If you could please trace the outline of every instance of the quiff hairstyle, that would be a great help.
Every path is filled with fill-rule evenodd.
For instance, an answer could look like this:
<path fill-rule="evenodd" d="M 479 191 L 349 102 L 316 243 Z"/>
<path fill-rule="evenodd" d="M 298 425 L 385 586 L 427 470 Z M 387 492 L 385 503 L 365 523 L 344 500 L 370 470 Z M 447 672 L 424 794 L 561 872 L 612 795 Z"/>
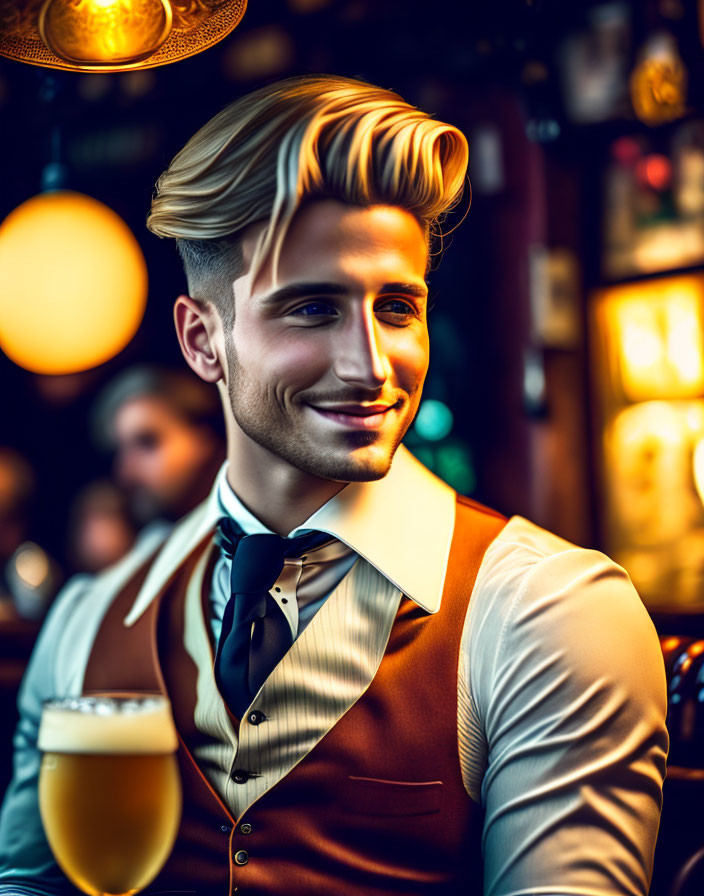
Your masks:
<path fill-rule="evenodd" d="M 244 273 L 241 249 L 242 232 L 255 222 L 268 221 L 256 245 L 251 265 L 253 280 L 269 256 L 275 273 L 282 245 L 293 216 L 307 199 L 332 198 L 354 205 L 386 204 L 402 207 L 418 218 L 428 241 L 440 235 L 439 223 L 462 196 L 468 159 L 467 139 L 456 127 L 436 120 L 409 104 L 396 93 L 356 79 L 330 75 L 297 76 L 265 86 L 227 106 L 192 137 L 159 179 L 146 226 L 158 236 L 176 238 L 192 298 L 214 304 L 225 324 L 233 322 L 232 281 Z"/>

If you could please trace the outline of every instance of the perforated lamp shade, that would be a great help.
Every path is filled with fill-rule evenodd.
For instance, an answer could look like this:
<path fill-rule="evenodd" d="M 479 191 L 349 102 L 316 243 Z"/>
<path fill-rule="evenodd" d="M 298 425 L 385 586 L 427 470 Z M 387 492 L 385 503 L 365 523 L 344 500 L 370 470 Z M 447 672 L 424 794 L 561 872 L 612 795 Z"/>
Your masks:
<path fill-rule="evenodd" d="M 229 34 L 240 23 L 246 8 L 246 0 L 79 0 L 0 0 L 0 55 L 35 65 L 78 71 L 123 71 L 163 65 L 186 58 L 209 48 Z"/>
<path fill-rule="evenodd" d="M 16 208 L 0 226 L 0 348 L 17 364 L 33 372 L 45 374 L 66 374 L 95 367 L 117 354 L 133 337 L 143 317 L 147 294 L 147 273 L 145 260 L 134 236 L 123 220 L 107 206 L 90 197 L 74 192 L 58 191 L 38 195 Z"/>

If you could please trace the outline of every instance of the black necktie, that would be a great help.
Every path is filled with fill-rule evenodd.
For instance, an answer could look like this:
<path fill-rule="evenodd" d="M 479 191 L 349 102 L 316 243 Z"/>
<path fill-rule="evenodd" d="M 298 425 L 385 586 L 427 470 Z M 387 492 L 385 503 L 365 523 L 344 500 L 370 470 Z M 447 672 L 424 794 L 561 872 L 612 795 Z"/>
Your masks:
<path fill-rule="evenodd" d="M 234 520 L 226 516 L 219 521 L 216 541 L 232 559 L 230 586 L 231 594 L 224 612 L 215 661 L 215 677 L 221 693 L 231 711 L 237 718 L 241 717 L 268 676 L 291 646 L 293 638 L 288 621 L 281 608 L 269 593 L 282 571 L 285 557 L 301 556 L 332 538 L 329 534 L 318 532 L 292 538 L 271 534 L 246 535 Z"/>

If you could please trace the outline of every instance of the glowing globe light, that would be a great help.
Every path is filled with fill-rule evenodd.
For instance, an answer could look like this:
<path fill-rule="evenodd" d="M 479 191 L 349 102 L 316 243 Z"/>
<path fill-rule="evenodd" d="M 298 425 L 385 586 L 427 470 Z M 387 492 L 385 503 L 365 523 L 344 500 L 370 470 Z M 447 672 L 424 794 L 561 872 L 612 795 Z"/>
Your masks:
<path fill-rule="evenodd" d="M 105 205 L 85 195 L 65 190 L 38 195 L 16 208 L 0 226 L 0 348 L 17 364 L 33 372 L 45 374 L 67 374 L 97 366 L 117 354 L 134 335 L 143 317 L 147 293 L 146 263 L 135 237 L 122 219 Z"/>
<path fill-rule="evenodd" d="M 50 50 L 65 61 L 81 66 L 111 66 L 136 63 L 152 55 L 167 39 L 171 31 L 173 16 L 169 0 L 88 0 L 78 3 L 73 0 L 46 0 L 41 10 L 38 22 L 39 35 Z"/>

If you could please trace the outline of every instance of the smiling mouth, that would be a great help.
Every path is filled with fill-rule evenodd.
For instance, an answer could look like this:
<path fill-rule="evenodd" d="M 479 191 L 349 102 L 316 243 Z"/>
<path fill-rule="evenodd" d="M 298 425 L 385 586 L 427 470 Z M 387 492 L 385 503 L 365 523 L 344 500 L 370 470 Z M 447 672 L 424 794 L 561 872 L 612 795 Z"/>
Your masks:
<path fill-rule="evenodd" d="M 327 407 L 309 406 L 321 416 L 335 423 L 349 427 L 366 430 L 379 428 L 386 421 L 388 412 L 399 406 L 399 402 L 390 405 L 386 404 L 362 405 L 343 405 Z"/>

